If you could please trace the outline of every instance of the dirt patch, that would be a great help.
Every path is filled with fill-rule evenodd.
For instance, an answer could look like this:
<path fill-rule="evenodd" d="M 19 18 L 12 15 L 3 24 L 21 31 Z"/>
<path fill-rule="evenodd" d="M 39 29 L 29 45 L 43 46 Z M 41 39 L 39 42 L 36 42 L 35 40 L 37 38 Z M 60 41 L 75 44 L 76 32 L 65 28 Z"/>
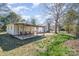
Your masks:
<path fill-rule="evenodd" d="M 69 40 L 64 43 L 67 47 L 73 48 L 72 49 L 74 53 L 73 55 L 79 55 L 79 40 Z"/>
<path fill-rule="evenodd" d="M 79 49 L 79 40 L 69 40 L 65 42 L 65 46 L 66 45 L 70 47 L 75 49 Z"/>

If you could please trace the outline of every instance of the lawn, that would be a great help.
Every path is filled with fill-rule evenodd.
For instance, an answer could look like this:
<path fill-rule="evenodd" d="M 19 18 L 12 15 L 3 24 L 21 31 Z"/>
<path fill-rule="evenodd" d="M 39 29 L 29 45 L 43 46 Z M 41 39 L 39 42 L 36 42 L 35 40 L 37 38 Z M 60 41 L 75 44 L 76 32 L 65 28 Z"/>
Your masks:
<path fill-rule="evenodd" d="M 41 48 L 45 48 L 45 50 L 43 51 L 39 51 L 38 55 L 40 55 L 43 56 L 41 55 L 46 56 L 62 56 L 71 55 L 75 53 L 73 52 L 72 48 L 69 47 L 64 44 L 64 42 L 68 41 L 69 40 L 74 40 L 75 38 L 76 37 L 71 35 L 67 34 L 69 35 L 65 34 L 61 33 L 63 34 L 58 34 L 50 37 L 48 41 L 46 40 L 48 42 L 43 41 L 45 42 L 41 42 L 43 43 L 39 45 Z M 49 43 L 47 45 L 44 43 Z"/>
<path fill-rule="evenodd" d="M 32 56 L 35 55 L 39 55 L 37 56 L 42 55 L 43 57 L 43 55 L 47 56 L 46 55 L 48 56 L 53 55 L 57 56 L 60 55 L 71 55 L 72 52 L 70 48 L 65 46 L 64 43 L 64 42 L 68 40 L 72 40 L 76 37 L 64 34 L 48 35 L 50 36 L 42 37 L 34 37 L 29 39 L 21 40 L 17 39 L 10 35 L 5 33 L 1 33 L 0 36 L 0 55 L 15 56 L 19 56 L 32 55 Z"/>

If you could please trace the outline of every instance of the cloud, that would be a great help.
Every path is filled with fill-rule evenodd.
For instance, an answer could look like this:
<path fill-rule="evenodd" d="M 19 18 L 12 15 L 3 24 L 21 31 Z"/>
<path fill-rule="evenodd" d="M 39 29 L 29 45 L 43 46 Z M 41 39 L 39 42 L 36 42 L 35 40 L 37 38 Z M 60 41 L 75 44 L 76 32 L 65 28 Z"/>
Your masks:
<path fill-rule="evenodd" d="M 21 6 L 11 9 L 17 13 L 21 13 L 21 14 L 28 10 L 30 10 L 30 9 L 24 6 Z"/>
<path fill-rule="evenodd" d="M 46 14 L 45 19 L 48 19 L 52 17 L 51 15 L 47 15 Z"/>
<path fill-rule="evenodd" d="M 21 6 L 11 9 L 16 12 L 20 12 L 19 13 L 23 11 L 24 12 L 26 10 L 30 10 L 30 9 L 24 6 Z"/>
<path fill-rule="evenodd" d="M 11 9 L 12 8 L 11 5 L 7 4 L 7 6 Z"/>
<path fill-rule="evenodd" d="M 35 17 L 37 20 L 38 24 L 45 24 L 43 23 L 47 20 L 45 19 L 49 19 L 53 16 L 49 15 L 35 15 Z M 52 20 L 52 22 L 53 22 L 53 21 Z"/>
<path fill-rule="evenodd" d="M 32 8 L 34 8 L 40 5 L 40 3 L 31 3 L 33 4 Z"/>
<path fill-rule="evenodd" d="M 43 24 L 45 20 L 43 15 L 35 15 L 36 20 L 37 18 L 37 23 L 39 24 Z"/>
<path fill-rule="evenodd" d="M 26 20 L 30 19 L 30 16 L 22 15 L 22 18 Z"/>
<path fill-rule="evenodd" d="M 42 17 L 42 15 L 35 15 L 35 18 L 40 21 L 41 21 Z"/>
<path fill-rule="evenodd" d="M 35 15 L 36 18 L 41 18 L 41 15 Z"/>
<path fill-rule="evenodd" d="M 10 5 L 14 4 L 16 3 L 7 3 Z"/>
<path fill-rule="evenodd" d="M 31 9 L 25 6 L 22 6 L 12 7 L 9 3 L 8 6 L 10 9 L 18 14 L 24 14 L 26 11 L 31 10 Z"/>
<path fill-rule="evenodd" d="M 45 19 L 43 20 L 50 18 L 52 16 L 50 15 L 35 15 L 36 18 L 41 19 Z"/>
<path fill-rule="evenodd" d="M 24 6 L 20 6 L 15 8 L 14 9 L 14 10 L 18 10 L 23 9 L 29 10 L 30 9 Z"/>

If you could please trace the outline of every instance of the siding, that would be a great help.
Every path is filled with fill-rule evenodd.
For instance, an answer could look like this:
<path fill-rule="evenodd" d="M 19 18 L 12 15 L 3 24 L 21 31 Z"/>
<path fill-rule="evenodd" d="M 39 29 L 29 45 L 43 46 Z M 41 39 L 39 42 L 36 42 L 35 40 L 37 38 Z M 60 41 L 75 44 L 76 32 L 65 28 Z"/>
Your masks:
<path fill-rule="evenodd" d="M 7 24 L 7 33 L 12 34 L 10 35 L 14 35 L 14 25 L 13 24 L 9 24 L 8 26 Z"/>

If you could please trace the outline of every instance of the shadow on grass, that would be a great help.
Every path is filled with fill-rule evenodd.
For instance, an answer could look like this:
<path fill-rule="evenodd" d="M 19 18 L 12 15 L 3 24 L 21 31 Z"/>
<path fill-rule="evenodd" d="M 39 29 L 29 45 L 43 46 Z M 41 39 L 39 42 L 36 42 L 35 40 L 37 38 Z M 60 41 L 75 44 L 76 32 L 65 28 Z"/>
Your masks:
<path fill-rule="evenodd" d="M 17 39 L 13 37 L 8 34 L 1 34 L 0 37 L 0 46 L 3 50 L 4 51 L 8 51 L 19 47 L 25 44 L 31 43 L 35 41 L 40 40 L 45 37 L 41 36 L 40 36 L 27 39 L 23 40 Z"/>

